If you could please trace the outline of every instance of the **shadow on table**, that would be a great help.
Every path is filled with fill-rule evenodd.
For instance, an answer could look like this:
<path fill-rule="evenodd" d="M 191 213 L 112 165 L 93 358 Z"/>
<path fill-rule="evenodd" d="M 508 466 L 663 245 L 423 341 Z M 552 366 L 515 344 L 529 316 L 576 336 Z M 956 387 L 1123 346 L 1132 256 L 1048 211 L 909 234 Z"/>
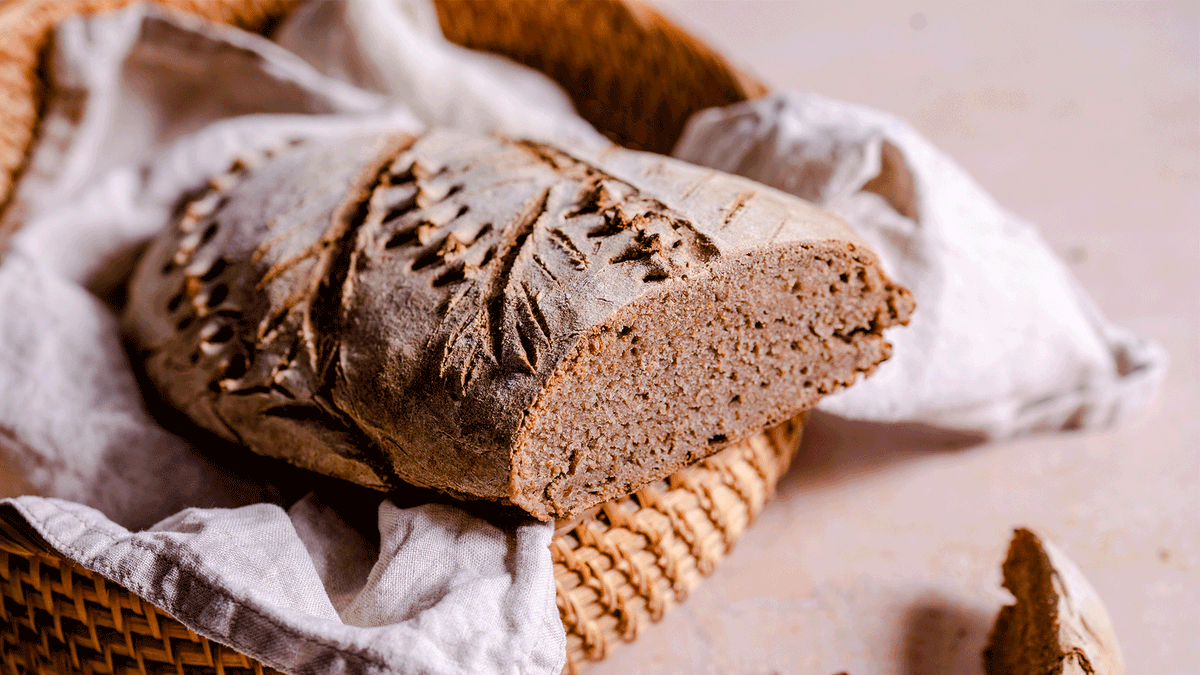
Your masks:
<path fill-rule="evenodd" d="M 906 463 L 937 456 L 965 452 L 985 442 L 983 435 L 962 433 L 919 424 L 890 424 L 856 421 L 813 410 L 805 424 L 802 445 L 789 470 L 777 487 L 780 496 L 846 482 L 865 475 L 897 468 Z M 904 612 L 900 620 L 902 666 L 899 672 L 905 675 L 984 675 L 982 653 L 995 618 L 995 613 L 931 591 L 918 597 Z"/>
<path fill-rule="evenodd" d="M 959 452 L 981 444 L 986 440 L 982 435 L 948 430 L 921 424 L 905 423 L 880 423 L 851 420 L 819 411 L 812 411 L 805 424 L 801 448 L 778 487 L 780 495 L 796 490 L 837 483 L 881 470 L 893 465 L 934 455 Z"/>
<path fill-rule="evenodd" d="M 984 675 L 983 652 L 995 617 L 992 613 L 973 607 L 936 593 L 930 593 L 913 603 L 907 610 L 903 622 L 904 646 L 903 675 Z"/>

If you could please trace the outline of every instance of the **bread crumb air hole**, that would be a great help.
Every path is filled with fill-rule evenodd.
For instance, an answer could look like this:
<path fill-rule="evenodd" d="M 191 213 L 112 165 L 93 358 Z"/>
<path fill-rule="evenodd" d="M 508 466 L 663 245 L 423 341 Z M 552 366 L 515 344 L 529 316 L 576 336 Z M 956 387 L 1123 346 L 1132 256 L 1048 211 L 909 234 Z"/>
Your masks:
<path fill-rule="evenodd" d="M 230 290 L 226 284 L 217 284 L 210 292 L 206 301 L 206 305 L 210 308 L 216 307 L 218 306 L 227 299 Z"/>
<path fill-rule="evenodd" d="M 236 354 L 231 359 L 223 374 L 223 379 L 238 379 L 245 375 L 248 369 L 247 362 L 245 356 L 241 354 Z"/>
<path fill-rule="evenodd" d="M 217 258 L 212 264 L 209 269 L 200 279 L 203 282 L 209 282 L 213 281 L 223 272 L 227 265 L 227 261 L 223 258 Z"/>
<path fill-rule="evenodd" d="M 234 334 L 233 328 L 229 325 L 224 325 L 206 341 L 215 344 L 219 344 L 227 342 L 233 338 Z"/>

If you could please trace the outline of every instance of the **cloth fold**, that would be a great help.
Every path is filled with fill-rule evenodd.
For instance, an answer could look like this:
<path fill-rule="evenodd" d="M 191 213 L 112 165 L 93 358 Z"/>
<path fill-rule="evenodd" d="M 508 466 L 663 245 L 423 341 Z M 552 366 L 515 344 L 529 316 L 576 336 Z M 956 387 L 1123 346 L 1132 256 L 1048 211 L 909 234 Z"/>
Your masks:
<path fill-rule="evenodd" d="M 691 119 L 673 154 L 682 159 L 739 174 L 808 199 L 844 217 L 872 246 L 891 275 L 912 290 L 918 307 L 909 326 L 888 331 L 895 352 L 870 378 L 822 400 L 819 409 L 852 419 L 914 423 L 998 439 L 1039 432 L 1105 427 L 1144 405 L 1158 388 L 1168 360 L 1162 348 L 1108 322 L 1032 225 L 1003 210 L 960 168 L 901 120 L 877 111 L 804 92 L 783 92 L 745 103 L 702 112 Z"/>
<path fill-rule="evenodd" d="M 28 496 L 5 501 L 61 554 L 116 582 L 174 616 L 199 633 L 255 657 L 274 668 L 299 675 L 424 672 L 435 673 L 558 673 L 564 661 L 565 643 L 557 613 L 548 550 L 552 529 L 543 523 L 526 523 L 507 533 L 451 506 L 432 504 L 401 510 L 384 499 L 379 505 L 379 527 L 385 544 L 366 583 L 340 615 L 324 588 L 341 584 L 342 569 L 313 562 L 329 558 L 310 556 L 298 531 L 339 525 L 310 516 L 321 511 L 294 507 L 292 517 L 276 505 L 256 504 L 235 509 L 186 509 L 142 532 L 133 533 L 112 522 L 100 512 L 77 503 Z M 346 552 L 325 547 L 328 555 L 344 557 Z"/>

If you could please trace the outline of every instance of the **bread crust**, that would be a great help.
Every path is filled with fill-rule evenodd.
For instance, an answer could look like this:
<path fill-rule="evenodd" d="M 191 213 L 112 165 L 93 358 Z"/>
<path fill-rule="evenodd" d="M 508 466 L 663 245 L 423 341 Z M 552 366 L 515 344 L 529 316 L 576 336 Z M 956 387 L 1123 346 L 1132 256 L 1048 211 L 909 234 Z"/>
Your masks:
<path fill-rule="evenodd" d="M 380 489 L 413 483 L 462 497 L 514 503 L 539 519 L 564 518 L 657 479 L 742 437 L 790 417 L 875 367 L 889 353 L 882 329 L 906 321 L 913 307 L 909 293 L 883 276 L 873 254 L 842 221 L 804 202 L 742 179 L 657 156 L 613 147 L 588 157 L 528 141 L 433 131 L 421 137 L 371 137 L 301 144 L 235 167 L 185 207 L 177 224 L 150 246 L 133 279 L 126 325 L 146 356 L 148 373 L 165 397 L 204 426 L 262 453 Z"/>

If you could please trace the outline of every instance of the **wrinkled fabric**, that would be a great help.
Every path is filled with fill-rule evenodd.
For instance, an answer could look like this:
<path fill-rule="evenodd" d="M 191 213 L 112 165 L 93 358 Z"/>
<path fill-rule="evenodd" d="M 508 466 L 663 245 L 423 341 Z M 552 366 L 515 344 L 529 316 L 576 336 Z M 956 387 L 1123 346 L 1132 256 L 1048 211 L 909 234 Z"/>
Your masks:
<path fill-rule="evenodd" d="M 502 57 L 461 47 L 446 40 L 440 31 L 436 11 L 431 2 L 398 2 L 394 0 L 354 0 L 347 2 L 311 2 L 297 9 L 275 35 L 276 42 L 308 61 L 321 72 L 403 103 L 426 123 L 485 133 L 500 131 L 507 135 L 572 145 L 606 146 L 610 143 L 575 112 L 572 102 L 560 87 L 539 72 L 519 66 Z"/>
<path fill-rule="evenodd" d="M 851 419 L 918 424 L 995 439 L 1040 432 L 1109 426 L 1146 403 L 1158 387 L 1166 367 L 1166 353 L 1160 347 L 1108 322 L 1032 225 L 1003 210 L 966 173 L 903 121 L 873 110 L 802 92 L 788 92 L 693 115 L 673 154 L 679 158 L 745 176 L 812 201 L 842 216 L 870 243 L 890 275 L 912 291 L 918 307 L 908 327 L 887 330 L 894 354 L 864 381 L 822 400 L 817 408 Z"/>
<path fill-rule="evenodd" d="M 358 569 L 318 564 L 346 554 L 328 548 L 312 556 L 300 531 L 346 527 L 335 520 L 312 518 L 314 495 L 291 514 L 272 504 L 255 504 L 234 509 L 186 509 L 142 532 L 132 533 L 93 509 L 73 502 L 27 496 L 0 502 L 18 512 L 52 546 L 63 555 L 133 591 L 198 632 L 286 672 L 307 675 L 389 673 L 559 673 L 565 658 L 565 642 L 557 612 L 549 550 L 552 528 L 532 521 L 505 532 L 453 506 L 430 504 L 401 510 L 384 499 L 377 508 L 382 543 L 377 560 L 353 601 L 339 612 L 325 588 L 336 588 Z M 342 531 L 341 542 L 354 535 Z"/>
<path fill-rule="evenodd" d="M 257 482 L 257 472 L 231 472 L 219 460 L 228 453 L 228 446 L 218 440 L 189 443 L 159 426 L 146 410 L 138 384 L 122 349 L 119 328 L 112 312 L 86 290 L 40 267 L 16 250 L 0 266 L 0 382 L 4 383 L 0 403 L 0 468 L 21 481 L 6 494 L 42 494 L 87 504 L 131 528 L 143 528 L 188 506 L 229 507 L 270 500 L 277 496 L 270 482 Z"/>

